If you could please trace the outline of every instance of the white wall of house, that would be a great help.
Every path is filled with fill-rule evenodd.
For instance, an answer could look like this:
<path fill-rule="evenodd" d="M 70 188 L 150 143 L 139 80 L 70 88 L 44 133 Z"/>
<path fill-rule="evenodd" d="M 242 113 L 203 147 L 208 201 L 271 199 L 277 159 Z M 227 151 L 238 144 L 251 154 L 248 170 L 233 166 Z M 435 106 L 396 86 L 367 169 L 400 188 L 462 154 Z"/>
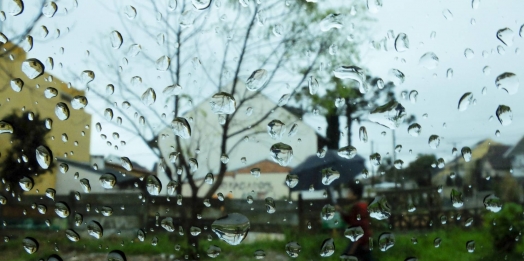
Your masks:
<path fill-rule="evenodd" d="M 520 154 L 513 156 L 511 161 L 512 171 L 512 175 L 515 177 L 524 177 L 524 154 Z"/>
<path fill-rule="evenodd" d="M 288 187 L 284 184 L 287 173 L 262 173 L 259 177 L 255 177 L 249 174 L 238 174 L 234 176 L 226 176 L 223 181 L 217 192 L 221 192 L 226 196 L 233 198 L 245 199 L 250 195 L 255 199 L 264 199 L 267 197 L 271 197 L 275 199 L 280 199 L 288 196 Z"/>
<path fill-rule="evenodd" d="M 258 97 L 236 108 L 238 112 L 230 126 L 229 133 L 234 133 L 254 124 L 268 112 L 273 111 L 261 124 L 228 139 L 227 145 L 229 160 L 227 164 L 229 170 L 237 169 L 267 159 L 271 159 L 269 151 L 271 146 L 276 143 L 282 142 L 292 146 L 294 157 L 288 166 L 293 167 L 301 163 L 309 156 L 317 152 L 317 141 L 315 131 L 295 116 L 283 108 L 279 107 L 272 111 L 275 104 L 264 96 L 260 94 Z M 184 116 L 189 121 L 192 132 L 191 138 L 183 141 L 182 146 L 188 150 L 192 156 L 198 160 L 199 168 L 193 175 L 197 177 L 204 177 L 208 172 L 217 173 L 220 167 L 221 127 L 218 121 L 218 116 L 212 111 L 208 99 Z M 168 155 L 175 150 L 175 135 L 169 127 L 161 132 L 159 141 L 160 149 L 169 166 L 173 169 L 173 165 L 169 162 Z M 274 119 L 278 119 L 286 124 L 287 130 L 283 136 L 282 140 L 273 140 L 267 132 L 267 124 Z M 298 124 L 298 132 L 293 137 L 288 137 L 288 132 L 294 123 Z M 163 184 L 167 184 L 169 181 L 164 173 L 157 173 Z M 271 184 L 283 183 L 285 176 L 279 178 L 275 177 L 276 181 Z M 249 116 L 245 113 L 248 107 L 253 108 L 253 113 Z M 198 196 L 205 194 L 205 189 L 201 189 Z M 183 195 L 189 195 L 188 189 L 184 189 Z M 240 161 L 245 156 L 245 162 Z M 241 194 L 244 192 L 232 192 Z"/>
<path fill-rule="evenodd" d="M 116 188 L 112 189 L 106 189 L 102 187 L 99 181 L 102 173 L 94 170 L 86 170 L 85 168 L 81 168 L 72 164 L 69 164 L 69 169 L 65 174 L 57 170 L 56 177 L 56 184 L 54 188 L 57 195 L 67 195 L 71 192 L 77 191 L 83 194 L 85 193 L 80 182 L 81 179 L 85 178 L 89 180 L 91 191 L 90 193 L 115 193 L 136 192 L 140 189 L 132 190 L 124 190 Z M 117 179 L 117 185 L 119 178 L 120 174 L 113 173 Z M 75 178 L 75 173 L 79 172 L 78 179 Z M 60 160 L 57 163 L 59 166 L 61 162 Z"/>

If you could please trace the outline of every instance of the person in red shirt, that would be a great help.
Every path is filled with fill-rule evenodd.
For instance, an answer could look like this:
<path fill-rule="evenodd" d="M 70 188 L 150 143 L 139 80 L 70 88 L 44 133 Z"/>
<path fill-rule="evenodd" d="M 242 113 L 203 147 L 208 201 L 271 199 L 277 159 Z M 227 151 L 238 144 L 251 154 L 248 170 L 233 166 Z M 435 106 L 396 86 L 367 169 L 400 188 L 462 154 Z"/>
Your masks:
<path fill-rule="evenodd" d="M 357 257 L 359 261 L 372 261 L 372 259 L 369 240 L 371 240 L 372 232 L 370 228 L 370 219 L 368 209 L 368 203 L 362 200 L 363 190 L 362 184 L 354 182 L 349 182 L 349 190 L 347 198 L 350 203 L 347 207 L 342 207 L 337 204 L 335 208 L 341 215 L 344 221 L 351 227 L 361 227 L 365 234 L 355 242 L 351 242 L 345 250 L 343 254 Z"/>

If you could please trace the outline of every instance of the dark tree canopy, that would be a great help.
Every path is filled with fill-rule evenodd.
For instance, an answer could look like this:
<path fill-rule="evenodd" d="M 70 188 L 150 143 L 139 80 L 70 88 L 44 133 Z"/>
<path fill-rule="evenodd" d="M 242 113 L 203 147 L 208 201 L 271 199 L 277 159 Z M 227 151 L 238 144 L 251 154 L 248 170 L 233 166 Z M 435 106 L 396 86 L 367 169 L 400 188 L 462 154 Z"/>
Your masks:
<path fill-rule="evenodd" d="M 45 121 L 40 119 L 39 115 L 34 115 L 33 120 L 29 120 L 28 113 L 20 115 L 13 112 L 2 119 L 2 120 L 12 125 L 14 130 L 12 134 L 1 134 L 4 135 L 10 135 L 10 144 L 5 144 L 9 146 L 5 155 L 2 156 L 0 163 L 0 176 L 7 182 L 11 183 L 13 188 L 18 188 L 17 182 L 24 176 L 31 177 L 46 173 L 48 170 L 41 168 L 36 159 L 36 155 L 35 151 L 38 146 L 42 145 L 47 147 L 45 136 L 51 131 L 45 127 Z M 50 168 L 54 167 L 51 164 Z"/>

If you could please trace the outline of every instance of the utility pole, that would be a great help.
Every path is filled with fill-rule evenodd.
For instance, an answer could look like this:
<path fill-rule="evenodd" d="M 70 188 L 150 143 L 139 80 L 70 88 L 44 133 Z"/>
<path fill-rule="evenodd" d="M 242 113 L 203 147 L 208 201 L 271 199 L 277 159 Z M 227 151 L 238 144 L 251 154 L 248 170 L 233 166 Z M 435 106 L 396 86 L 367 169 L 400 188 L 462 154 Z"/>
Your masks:
<path fill-rule="evenodd" d="M 393 148 L 392 157 L 392 162 L 394 166 L 394 164 L 396 160 L 396 139 L 395 130 L 392 130 L 392 144 Z M 395 189 L 398 189 L 397 183 L 398 185 L 399 181 L 399 173 L 395 167 L 393 166 L 392 170 L 393 170 L 395 186 Z"/>
<path fill-rule="evenodd" d="M 375 182 L 375 169 L 373 165 L 374 164 L 370 164 L 371 168 L 371 184 L 372 188 L 374 188 Z M 371 154 L 369 155 L 373 155 L 374 153 L 374 142 L 372 141 L 370 141 L 371 149 Z"/>

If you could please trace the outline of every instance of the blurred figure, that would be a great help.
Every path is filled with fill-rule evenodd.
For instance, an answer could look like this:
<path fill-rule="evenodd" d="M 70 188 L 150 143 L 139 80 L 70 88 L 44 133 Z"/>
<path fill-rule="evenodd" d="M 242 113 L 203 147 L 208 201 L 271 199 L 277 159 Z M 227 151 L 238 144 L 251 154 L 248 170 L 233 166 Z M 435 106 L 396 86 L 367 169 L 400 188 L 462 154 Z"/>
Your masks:
<path fill-rule="evenodd" d="M 363 187 L 361 183 L 349 182 L 349 190 L 347 198 L 350 202 L 348 206 L 343 206 L 335 205 L 335 209 L 340 213 L 344 221 L 351 227 L 356 227 L 360 226 L 363 230 L 364 234 L 360 239 L 355 242 L 351 242 L 344 251 L 343 254 L 357 257 L 359 261 L 373 261 L 371 254 L 369 241 L 372 234 L 370 227 L 369 214 L 367 210 L 368 205 L 366 201 L 362 201 Z"/>

